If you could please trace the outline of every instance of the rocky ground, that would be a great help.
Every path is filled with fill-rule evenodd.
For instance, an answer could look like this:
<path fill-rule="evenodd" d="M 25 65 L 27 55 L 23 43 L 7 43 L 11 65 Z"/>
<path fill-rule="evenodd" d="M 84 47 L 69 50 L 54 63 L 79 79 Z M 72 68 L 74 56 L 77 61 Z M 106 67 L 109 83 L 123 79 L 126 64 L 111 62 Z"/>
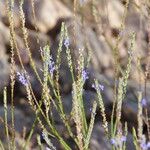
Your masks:
<path fill-rule="evenodd" d="M 60 36 L 60 29 L 62 21 L 64 21 L 68 27 L 69 36 L 71 43 L 72 52 L 74 61 L 78 56 L 78 49 L 85 47 L 85 44 L 88 43 L 85 50 L 85 58 L 87 58 L 88 50 L 91 49 L 91 60 L 88 68 L 87 69 L 89 73 L 89 79 L 86 81 L 84 89 L 84 97 L 88 119 L 90 116 L 90 108 L 93 101 L 97 98 L 96 93 L 92 87 L 93 79 L 96 78 L 104 85 L 103 97 L 106 108 L 106 111 L 109 121 L 110 117 L 114 93 L 113 89 L 114 85 L 114 60 L 112 47 L 114 47 L 119 34 L 121 38 L 119 45 L 119 60 L 121 68 L 125 68 L 128 54 L 128 49 L 130 42 L 129 33 L 134 30 L 136 34 L 136 39 L 133 54 L 132 68 L 131 71 L 127 91 L 127 95 L 123 103 L 122 114 L 122 120 L 128 122 L 130 128 L 137 125 L 137 93 L 140 84 L 143 92 L 144 92 L 145 67 L 148 62 L 149 48 L 149 42 L 150 34 L 146 8 L 143 4 L 139 10 L 133 3 L 129 4 L 128 12 L 125 21 L 125 29 L 119 33 L 119 28 L 122 22 L 122 18 L 125 7 L 124 1 L 115 0 L 109 1 L 106 8 L 106 4 L 100 1 L 96 6 L 98 7 L 101 18 L 98 26 L 94 20 L 91 11 L 92 9 L 90 0 L 79 6 L 75 20 L 71 1 L 67 0 L 42 0 L 35 0 L 35 13 L 36 19 L 33 19 L 32 12 L 32 8 L 29 0 L 26 0 L 23 6 L 26 19 L 26 26 L 29 36 L 28 40 L 33 57 L 40 74 L 41 72 L 40 52 L 40 48 L 50 42 L 52 55 L 55 61 L 56 55 L 56 48 L 57 50 Z M 4 117 L 2 93 L 4 86 L 10 87 L 10 42 L 9 23 L 6 9 L 5 0 L 1 0 L 0 3 L 0 77 L 0 99 L 1 97 L 0 116 Z M 17 136 L 20 141 L 25 127 L 28 133 L 34 119 L 34 115 L 27 102 L 25 96 L 26 94 L 23 86 L 19 82 L 16 78 L 15 95 L 15 127 L 17 132 Z M 18 1 L 16 1 L 14 8 L 15 27 L 17 43 L 22 57 L 23 62 L 30 76 L 33 89 L 37 97 L 40 97 L 40 84 L 36 79 L 32 69 L 29 64 L 29 57 L 27 54 L 25 45 L 22 37 L 21 22 L 19 12 Z M 69 113 L 68 108 L 71 108 L 71 97 L 72 85 L 71 76 L 65 60 L 65 54 L 63 50 L 62 55 L 63 61 L 61 66 L 60 83 L 65 110 Z M 91 142 L 91 150 L 96 150 L 103 149 L 109 150 L 110 146 L 104 137 L 104 132 L 101 126 L 101 118 L 97 115 Z M 148 79 L 147 82 L 146 98 L 149 104 L 150 90 L 150 84 Z M 129 132 L 127 146 L 129 150 L 133 147 L 131 134 Z M 137 59 L 141 59 L 142 70 L 139 75 Z M 20 70 L 21 67 L 17 55 L 15 56 L 16 62 L 16 69 Z M 3 125 L 0 125 L 0 139 L 4 139 Z M 61 122 L 60 124 L 56 113 L 56 118 L 55 118 L 59 128 L 61 129 Z M 9 112 L 8 115 L 8 122 L 11 122 L 11 117 Z M 29 149 L 35 149 L 31 148 L 34 142 L 34 140 Z M 81 15 L 84 18 L 83 25 Z M 41 133 L 37 127 L 37 133 Z M 37 44 L 37 38 L 38 37 L 39 41 Z"/>

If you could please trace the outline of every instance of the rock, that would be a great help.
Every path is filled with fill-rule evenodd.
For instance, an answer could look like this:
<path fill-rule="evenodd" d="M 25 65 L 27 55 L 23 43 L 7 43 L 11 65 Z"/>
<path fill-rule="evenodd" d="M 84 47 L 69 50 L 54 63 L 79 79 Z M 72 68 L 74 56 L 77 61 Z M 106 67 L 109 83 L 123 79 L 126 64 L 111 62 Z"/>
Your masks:
<path fill-rule="evenodd" d="M 15 135 L 15 142 L 16 150 L 23 149 L 23 146 L 25 142 L 26 144 L 26 141 L 20 134 L 16 132 Z M 2 142 L 4 143 L 2 143 L 5 149 L 9 149 L 8 146 L 8 142 L 6 138 L 4 142 L 4 138 Z M 26 149 L 27 149 L 31 150 L 32 148 L 32 143 L 33 145 L 32 141 L 29 141 L 26 145 Z"/>
<path fill-rule="evenodd" d="M 56 0 L 55 1 L 51 0 L 44 0 L 42 1 L 38 0 L 34 1 L 35 13 L 35 19 L 33 18 L 32 11 L 32 7 L 31 2 L 30 0 L 26 0 L 24 6 L 24 10 L 26 18 L 26 26 L 31 29 L 37 27 L 40 31 L 45 33 L 52 29 L 56 24 L 58 20 L 60 20 L 67 19 L 72 17 L 72 14 L 60 1 Z"/>
<path fill-rule="evenodd" d="M 28 132 L 30 130 L 29 126 L 30 128 L 29 124 L 29 122 L 31 126 L 31 122 L 34 120 L 30 121 L 32 120 L 28 118 L 30 117 L 25 116 L 23 111 L 22 111 L 17 108 L 16 107 L 14 111 L 15 121 L 14 119 L 15 127 L 15 131 L 21 133 L 23 133 L 23 128 L 26 127 L 27 127 Z M 8 109 L 7 116 L 8 126 L 10 126 L 11 126 L 11 106 L 8 105 Z M 0 134 L 0 139 L 3 139 L 4 140 L 6 136 L 5 135 L 4 124 L 1 123 L 0 128 L 1 136 Z M 2 106 L 0 106 L 0 116 L 3 120 L 4 118 L 4 107 Z M 9 127 L 10 131 L 11 133 L 11 128 Z"/>
<path fill-rule="evenodd" d="M 65 94 L 69 94 L 71 92 L 72 88 L 72 79 L 70 71 L 68 67 L 69 66 L 64 66 L 60 68 L 60 75 L 59 79 L 60 89 L 61 93 Z"/>
<path fill-rule="evenodd" d="M 129 133 L 130 132 L 132 132 L 132 127 L 135 127 L 136 130 L 138 128 L 137 124 L 138 125 L 137 121 L 138 107 L 138 97 L 139 87 L 138 83 L 134 82 L 136 81 L 130 81 L 130 79 L 127 87 L 127 93 L 123 101 L 122 106 L 122 120 L 123 122 L 127 122 L 128 124 Z M 145 98 L 146 100 L 146 104 L 147 102 L 146 106 L 144 106 L 142 107 L 147 108 L 148 116 L 150 116 L 150 108 L 149 110 L 150 102 L 150 98 L 149 100 L 150 94 L 150 84 L 148 81 L 147 84 L 146 93 L 146 97 L 144 96 L 145 90 L 143 89 L 145 89 L 144 85 L 141 86 L 141 90 L 143 97 L 142 95 L 142 99 Z M 144 122 L 144 127 L 143 131 L 144 133 L 147 132 L 145 129 L 146 126 Z M 145 115 L 145 113 L 143 110 L 143 115 Z"/>
<path fill-rule="evenodd" d="M 73 17 L 73 16 L 70 10 L 58 0 L 55 1 L 51 0 L 46 0 L 42 1 L 38 0 L 34 1 L 35 15 L 35 19 L 33 16 L 33 9 L 32 4 L 30 0 L 25 0 L 23 6 L 23 10 L 25 14 L 26 22 L 26 27 L 29 29 L 35 29 L 40 30 L 40 31 L 45 33 L 54 28 L 59 20 L 66 20 Z M 13 17 L 14 23 L 14 27 L 17 28 L 21 26 L 21 22 L 19 10 L 20 0 L 19 2 L 18 0 L 14 2 L 13 12 L 14 14 L 14 19 Z M 4 0 L 1 0 L 0 3 L 0 10 L 2 10 L 0 13 L 0 19 L 5 25 L 9 26 L 9 21 L 6 9 L 6 4 Z"/>
<path fill-rule="evenodd" d="M 95 94 L 89 91 L 84 91 L 83 96 L 84 101 L 85 105 L 85 109 L 87 117 L 90 117 L 90 108 L 92 108 L 92 105 L 96 97 L 96 95 L 93 95 Z M 68 115 L 70 115 L 72 108 L 72 94 L 69 94 L 65 96 L 62 96 L 62 100 L 64 108 L 65 113 Z M 60 122 L 60 118 L 58 113 L 57 113 L 55 109 L 54 110 L 54 111 L 53 115 L 54 113 L 54 118 L 56 122 Z"/>
<path fill-rule="evenodd" d="M 127 93 L 127 95 L 123 101 L 122 108 L 122 120 L 125 122 L 126 121 L 130 127 L 131 130 L 133 126 L 137 127 L 137 114 L 138 110 L 137 97 L 133 97 L 135 96 L 130 93 Z"/>
<path fill-rule="evenodd" d="M 149 53 L 148 48 L 148 42 L 146 40 L 147 34 L 146 30 L 148 27 L 146 25 L 146 20 L 145 22 L 144 18 L 140 17 L 140 13 L 136 13 L 134 14 L 130 13 L 131 16 L 126 17 L 128 18 L 127 30 L 129 29 L 134 31 L 136 34 L 136 40 L 134 46 L 134 52 L 133 54 L 134 58 L 131 73 L 132 74 L 131 79 L 132 79 L 138 83 L 140 84 L 139 82 L 139 78 L 140 78 L 142 83 L 144 84 L 145 74 L 144 76 L 145 70 L 145 66 L 142 65 L 148 64 L 148 61 L 145 60 L 150 58 L 148 58 Z M 137 64 L 137 61 L 135 61 L 139 58 L 141 58 L 140 63 L 142 71 L 140 72 L 140 76 L 139 76 L 139 72 Z M 135 19 L 130 19 L 133 18 Z M 138 22 L 140 23 L 137 23 Z"/>
<path fill-rule="evenodd" d="M 1 21 L 0 23 L 0 72 L 1 70 L 0 77 L 0 93 L 1 93 L 5 85 L 6 86 L 7 86 L 9 81 L 10 66 L 8 62 L 8 55 L 6 53 L 6 48 L 5 46 L 7 42 L 8 44 L 9 40 L 9 32 L 7 28 Z"/>
<path fill-rule="evenodd" d="M 135 147 L 132 134 L 129 132 L 128 132 L 126 146 L 126 150 L 132 150 L 130 149 L 135 150 Z"/>
<path fill-rule="evenodd" d="M 103 93 L 104 103 L 109 106 L 111 102 L 112 104 L 113 98 L 113 92 L 112 88 L 114 84 L 110 83 L 109 84 L 110 80 L 106 79 L 113 76 L 112 70 L 113 62 L 112 51 L 103 37 L 99 37 L 91 28 L 87 26 L 83 29 L 81 25 L 78 21 L 75 25 L 75 32 L 72 25 L 75 24 L 71 21 L 67 21 L 66 24 L 68 28 L 70 43 L 71 52 L 73 60 L 73 63 L 76 64 L 79 56 L 79 49 L 85 48 L 83 52 L 83 55 L 86 63 L 89 51 L 88 51 L 86 45 L 85 47 L 85 43 L 86 41 L 91 50 L 91 59 L 90 64 L 88 68 L 89 76 L 93 76 L 88 80 L 86 81 L 85 86 L 85 90 L 94 90 L 91 88 L 95 78 L 99 80 L 101 84 L 104 84 L 105 88 L 104 92 L 101 93 Z M 60 79 L 61 81 L 60 85 L 61 89 L 65 89 L 65 92 L 63 91 L 65 93 L 71 92 L 70 91 L 72 87 L 72 83 L 71 76 L 69 72 L 67 58 L 65 50 L 65 49 L 64 45 L 62 48 L 61 59 L 62 60 L 61 65 L 61 69 L 62 71 Z M 56 40 L 52 46 L 52 55 L 54 59 L 55 61 L 56 59 L 56 49 L 58 49 L 59 34 Z M 105 77 L 98 74 L 102 72 L 105 71 L 106 73 L 106 77 Z M 111 73 L 108 74 L 107 69 L 109 69 Z M 97 75 L 92 75 L 95 74 Z M 68 88 L 63 88 L 66 87 Z"/>
<path fill-rule="evenodd" d="M 109 142 L 106 138 L 103 127 L 102 126 L 100 122 L 98 124 L 97 122 L 94 126 L 91 138 L 90 145 L 90 149 L 93 150 L 101 150 L 99 149 L 107 150 L 111 150 L 111 146 Z"/>
<path fill-rule="evenodd" d="M 10 66 L 8 62 L 8 57 L 5 53 L 5 49 L 0 43 L 0 94 L 3 89 L 5 85 L 6 86 L 7 86 L 9 81 L 10 67 Z"/>
<path fill-rule="evenodd" d="M 123 57 L 119 60 L 123 61 L 121 63 L 123 67 L 124 61 L 121 60 L 127 60 L 128 50 L 130 46 L 131 42 L 131 36 L 130 36 L 132 32 L 135 32 L 136 35 L 133 48 L 133 55 L 131 73 L 130 78 L 140 84 L 139 82 L 139 78 L 141 80 L 144 85 L 144 75 L 145 69 L 144 71 L 143 65 L 144 63 L 144 67 L 148 62 L 148 61 L 145 62 L 146 59 L 148 59 L 148 43 L 147 39 L 148 33 L 148 25 L 145 19 L 141 14 L 141 13 L 137 8 L 130 4 L 128 10 L 125 23 L 125 28 L 122 32 L 122 40 L 119 45 L 121 45 L 119 49 L 120 49 L 120 53 Z M 137 62 L 140 57 L 141 64 L 143 71 L 140 72 L 140 76 L 139 73 Z M 122 54 L 125 48 L 126 53 L 124 56 Z"/>
<path fill-rule="evenodd" d="M 107 13 L 108 17 L 110 26 L 114 28 L 120 28 L 122 21 L 124 10 L 125 7 L 122 5 L 120 1 L 109 1 L 106 7 L 108 8 L 106 8 L 108 13 L 108 15 Z"/>
<path fill-rule="evenodd" d="M 75 32 L 74 29 L 74 25 L 73 21 L 70 21 L 66 22 L 67 28 L 68 26 L 68 31 L 69 35 L 71 52 L 74 64 L 77 64 L 77 62 L 79 55 L 79 49 L 83 49 L 84 47 L 83 54 L 85 60 L 85 63 L 87 63 L 87 58 L 90 52 L 91 52 L 91 59 L 89 67 L 96 71 L 100 73 L 101 72 L 108 68 L 112 68 L 113 64 L 112 50 L 111 49 L 108 44 L 103 37 L 99 37 L 92 29 L 87 26 L 83 29 L 81 25 L 77 19 L 77 23 L 75 25 Z M 57 38 L 57 39 L 52 46 L 52 53 L 56 58 L 56 49 L 58 48 L 59 34 Z M 63 61 L 62 65 L 67 66 L 67 60 L 66 56 L 65 47 L 63 47 L 63 48 L 61 57 Z M 84 44 L 87 43 L 88 43 L 88 47 L 87 49 L 87 45 Z M 91 50 L 93 51 L 90 51 Z"/>
<path fill-rule="evenodd" d="M 41 59 L 40 48 L 42 48 L 47 45 L 51 45 L 51 40 L 47 35 L 40 32 L 38 32 L 31 30 L 28 29 L 27 31 L 28 33 L 28 44 L 30 48 L 31 54 L 32 52 L 32 57 L 37 60 L 40 60 Z M 19 31 L 18 29 L 17 34 L 21 39 L 23 39 L 22 31 L 20 30 Z M 28 54 L 28 53 L 24 45 L 24 48 L 21 48 L 24 50 L 24 54 L 25 52 L 27 56 Z"/>
<path fill-rule="evenodd" d="M 6 46 L 9 42 L 10 36 L 9 28 L 7 27 L 0 21 L 0 39 L 2 44 L 6 44 Z"/>
<path fill-rule="evenodd" d="M 16 37 L 16 41 L 18 48 L 18 50 L 20 54 L 21 59 L 23 63 L 24 64 L 28 64 L 29 62 L 29 57 L 26 47 L 25 49 L 25 45 L 22 38 L 17 35 Z M 18 56 L 17 51 L 16 51 L 15 52 L 15 59 L 16 63 L 20 65 L 19 57 Z M 7 51 L 10 52 L 10 49 Z M 16 50 L 16 47 L 15 49 Z"/>
<path fill-rule="evenodd" d="M 33 31 L 30 31 L 29 29 L 29 35 L 28 40 L 32 55 L 33 55 L 33 58 L 37 59 L 38 61 L 40 57 L 41 59 L 40 52 L 40 47 L 42 48 L 48 44 L 48 45 L 52 45 L 51 44 L 50 38 L 46 35 L 42 33 L 37 33 Z"/>
<path fill-rule="evenodd" d="M 0 24 L 0 42 L 2 46 L 3 44 L 6 49 L 7 47 L 7 53 L 11 54 L 9 53 L 11 53 L 10 38 L 10 33 L 9 28 L 5 26 L 1 21 Z M 22 38 L 17 35 L 16 36 L 16 42 L 18 49 L 20 53 L 21 59 L 22 57 L 22 61 L 25 65 L 26 64 L 29 62 L 29 57 L 26 50 L 25 51 L 25 46 Z M 19 63 L 19 59 L 18 58 L 16 50 L 15 53 L 15 60 L 18 64 Z M 15 49 L 17 48 L 15 47 L 14 47 Z"/>
<path fill-rule="evenodd" d="M 83 92 L 83 98 L 85 110 L 86 115 L 87 119 L 89 119 L 91 115 L 91 109 L 93 105 L 93 102 L 98 100 L 97 95 L 96 93 L 91 91 L 85 90 Z M 66 114 L 67 115 L 69 116 L 72 109 L 72 94 L 67 94 L 69 95 L 64 96 L 66 95 L 62 95 L 62 101 L 64 108 L 64 110 Z M 59 115 L 55 109 L 54 108 L 54 112 L 53 113 L 55 121 L 59 123 L 61 122 L 60 119 Z M 107 103 L 107 99 L 106 98 L 106 102 L 104 98 L 104 102 L 106 107 L 106 113 L 109 114 L 110 114 L 110 109 L 109 107 L 111 106 L 108 106 L 112 103 L 108 102 L 110 103 Z M 100 109 L 98 105 L 97 110 L 99 113 L 100 111 Z"/>
<path fill-rule="evenodd" d="M 101 149 L 106 150 L 111 150 L 112 148 L 110 143 L 106 138 L 106 134 L 105 136 L 104 130 L 102 126 L 102 123 L 100 122 L 96 122 L 98 123 L 95 123 L 92 134 L 91 138 L 90 147 L 91 150 L 97 150 Z M 128 131 L 126 145 L 126 150 L 135 150 L 135 146 L 134 146 L 132 134 L 129 132 Z"/>
<path fill-rule="evenodd" d="M 9 21 L 7 12 L 6 1 L 5 0 L 1 0 L 0 3 L 0 11 L 1 9 L 0 14 L 0 19 L 5 25 L 9 26 Z M 17 4 L 15 0 L 14 5 L 13 11 L 14 19 L 13 17 L 14 21 L 14 27 L 17 28 L 19 27 L 21 23 L 20 19 L 18 3 Z"/>

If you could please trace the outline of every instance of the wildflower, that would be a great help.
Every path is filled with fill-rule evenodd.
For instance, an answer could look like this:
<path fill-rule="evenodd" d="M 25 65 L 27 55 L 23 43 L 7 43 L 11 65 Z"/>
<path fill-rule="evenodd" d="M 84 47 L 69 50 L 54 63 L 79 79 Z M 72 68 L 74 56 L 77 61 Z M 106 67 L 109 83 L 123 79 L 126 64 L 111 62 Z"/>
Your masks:
<path fill-rule="evenodd" d="M 82 70 L 82 77 L 84 82 L 89 78 L 87 72 L 84 70 Z"/>
<path fill-rule="evenodd" d="M 50 74 L 53 75 L 55 68 L 56 70 L 55 64 L 51 55 L 48 63 L 48 65 Z"/>
<path fill-rule="evenodd" d="M 120 147 L 120 149 L 125 141 L 126 143 L 126 136 L 123 136 L 119 138 L 118 137 L 114 138 L 113 137 L 110 141 L 110 143 L 116 147 Z"/>
<path fill-rule="evenodd" d="M 121 139 L 122 142 L 126 142 L 126 136 L 122 136 Z"/>
<path fill-rule="evenodd" d="M 90 112 L 92 112 L 92 108 L 90 108 Z"/>
<path fill-rule="evenodd" d="M 146 139 L 144 135 L 143 136 L 140 142 L 140 146 L 142 150 L 148 150 L 150 147 L 150 142 L 146 142 Z"/>
<path fill-rule="evenodd" d="M 145 143 L 141 143 L 140 146 L 142 150 L 147 150 L 147 145 Z"/>
<path fill-rule="evenodd" d="M 17 72 L 17 76 L 18 76 L 20 82 L 25 86 L 27 86 L 28 85 L 27 76 L 26 77 L 24 73 Z"/>
<path fill-rule="evenodd" d="M 112 138 L 110 141 L 110 142 L 112 145 L 116 145 L 116 143 L 115 139 Z"/>
<path fill-rule="evenodd" d="M 104 86 L 100 84 L 98 85 L 98 89 L 103 91 L 104 90 Z M 96 91 L 96 85 L 94 84 L 92 84 L 92 86 Z"/>
<path fill-rule="evenodd" d="M 148 142 L 147 145 L 148 148 L 150 148 L 150 142 Z"/>
<path fill-rule="evenodd" d="M 142 108 L 143 106 L 144 108 L 147 104 L 147 101 L 144 97 L 141 101 Z"/>
<path fill-rule="evenodd" d="M 45 138 L 45 134 L 43 130 L 42 135 L 43 140 Z"/>
<path fill-rule="evenodd" d="M 90 112 L 92 113 L 92 108 L 90 108 Z M 96 111 L 95 113 L 92 114 L 95 115 L 96 115 Z"/>
<path fill-rule="evenodd" d="M 68 48 L 70 44 L 69 38 L 66 38 L 64 42 L 65 47 Z"/>

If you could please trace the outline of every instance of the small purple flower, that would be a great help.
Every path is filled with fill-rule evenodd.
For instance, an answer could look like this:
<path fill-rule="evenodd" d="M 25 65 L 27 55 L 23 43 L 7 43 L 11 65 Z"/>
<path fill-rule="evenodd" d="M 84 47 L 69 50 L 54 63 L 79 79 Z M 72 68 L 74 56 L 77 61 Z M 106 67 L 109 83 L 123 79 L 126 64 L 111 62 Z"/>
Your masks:
<path fill-rule="evenodd" d="M 100 84 L 99 85 L 99 89 L 101 89 L 103 91 L 104 90 L 104 86 Z"/>
<path fill-rule="evenodd" d="M 144 97 L 141 101 L 142 108 L 143 106 L 144 108 L 147 104 L 147 101 Z"/>
<path fill-rule="evenodd" d="M 84 82 L 89 78 L 87 73 L 84 69 L 82 72 L 82 77 Z"/>
<path fill-rule="evenodd" d="M 55 64 L 52 58 L 52 57 L 51 55 L 48 63 L 48 65 L 50 74 L 53 75 L 55 68 L 56 70 Z"/>
<path fill-rule="evenodd" d="M 104 86 L 100 84 L 98 86 L 99 90 L 103 90 L 102 91 L 104 90 Z M 93 87 L 96 91 L 96 85 L 94 84 L 92 84 L 92 89 Z"/>
<path fill-rule="evenodd" d="M 43 139 L 44 137 L 45 139 L 45 135 L 43 131 L 41 135 Z"/>
<path fill-rule="evenodd" d="M 70 44 L 69 38 L 66 38 L 64 42 L 65 47 L 68 48 Z"/>
<path fill-rule="evenodd" d="M 23 73 L 17 72 L 17 76 L 18 76 L 20 82 L 25 86 L 29 85 L 28 84 L 27 77 L 25 74 L 26 73 Z"/>
<path fill-rule="evenodd" d="M 126 142 L 126 136 L 122 136 L 121 139 L 122 142 Z"/>
<path fill-rule="evenodd" d="M 92 112 L 92 108 L 90 108 L 90 112 Z"/>
<path fill-rule="evenodd" d="M 150 147 L 150 142 L 146 142 L 146 139 L 144 135 L 143 136 L 143 137 L 140 142 L 140 146 L 142 150 L 148 150 Z"/>
<path fill-rule="evenodd" d="M 147 144 L 145 143 L 141 143 L 140 146 L 142 149 L 143 150 L 147 150 L 148 148 L 147 149 Z"/>
<path fill-rule="evenodd" d="M 122 147 L 124 142 L 126 142 L 126 136 L 121 136 L 123 137 L 119 137 L 111 138 L 110 143 L 116 147 L 120 147 L 121 148 Z"/>
<path fill-rule="evenodd" d="M 92 108 L 90 108 L 90 112 L 92 113 Z M 95 113 L 92 114 L 95 115 L 96 115 L 96 111 Z"/>
<path fill-rule="evenodd" d="M 112 138 L 110 141 L 110 142 L 112 145 L 116 145 L 116 140 Z"/>
<path fill-rule="evenodd" d="M 147 143 L 147 148 L 150 148 L 150 142 Z"/>

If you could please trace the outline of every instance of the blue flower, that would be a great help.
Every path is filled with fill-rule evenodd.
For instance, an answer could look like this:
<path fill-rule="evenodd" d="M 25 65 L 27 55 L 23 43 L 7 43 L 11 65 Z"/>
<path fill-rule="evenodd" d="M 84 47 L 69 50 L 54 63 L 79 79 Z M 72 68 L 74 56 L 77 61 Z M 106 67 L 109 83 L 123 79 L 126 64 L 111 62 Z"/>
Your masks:
<path fill-rule="evenodd" d="M 141 101 L 141 103 L 142 107 L 148 106 L 147 105 L 147 101 L 144 97 Z"/>
<path fill-rule="evenodd" d="M 92 113 L 92 108 L 90 108 L 90 112 Z M 96 111 L 95 113 L 92 114 L 95 115 L 96 115 Z"/>
<path fill-rule="evenodd" d="M 51 55 L 48 63 L 48 65 L 50 74 L 53 75 L 55 68 L 56 70 L 55 63 L 53 60 L 53 59 Z"/>
<path fill-rule="evenodd" d="M 122 136 L 121 139 L 122 142 L 126 142 L 126 136 Z"/>
<path fill-rule="evenodd" d="M 110 142 L 112 145 L 116 145 L 116 140 L 112 138 L 110 141 Z"/>
<path fill-rule="evenodd" d="M 65 47 L 68 48 L 70 44 L 69 38 L 66 38 L 64 42 Z"/>
<path fill-rule="evenodd" d="M 20 82 L 25 86 L 29 85 L 28 84 L 27 77 L 25 74 L 26 73 L 23 73 L 17 72 L 17 75 Z"/>
<path fill-rule="evenodd" d="M 150 148 L 150 142 L 148 142 L 147 145 L 148 148 Z"/>
<path fill-rule="evenodd" d="M 123 136 L 119 137 L 111 138 L 110 143 L 116 147 L 118 148 L 119 146 L 121 148 L 122 147 L 124 142 L 126 142 L 126 136 Z"/>
<path fill-rule="evenodd" d="M 147 146 L 146 143 L 141 143 L 140 146 L 142 149 L 143 150 L 147 150 Z"/>
<path fill-rule="evenodd" d="M 100 84 L 98 86 L 99 90 L 103 90 L 102 91 L 104 90 L 104 86 Z M 92 89 L 93 87 L 96 91 L 97 90 L 96 87 L 96 85 L 94 84 L 92 84 Z"/>
<path fill-rule="evenodd" d="M 150 147 L 150 142 L 146 142 L 146 139 L 144 135 L 143 136 L 140 142 L 140 146 L 142 150 L 148 150 Z"/>
<path fill-rule="evenodd" d="M 89 78 L 87 72 L 84 70 L 82 70 L 82 77 L 84 82 Z"/>

